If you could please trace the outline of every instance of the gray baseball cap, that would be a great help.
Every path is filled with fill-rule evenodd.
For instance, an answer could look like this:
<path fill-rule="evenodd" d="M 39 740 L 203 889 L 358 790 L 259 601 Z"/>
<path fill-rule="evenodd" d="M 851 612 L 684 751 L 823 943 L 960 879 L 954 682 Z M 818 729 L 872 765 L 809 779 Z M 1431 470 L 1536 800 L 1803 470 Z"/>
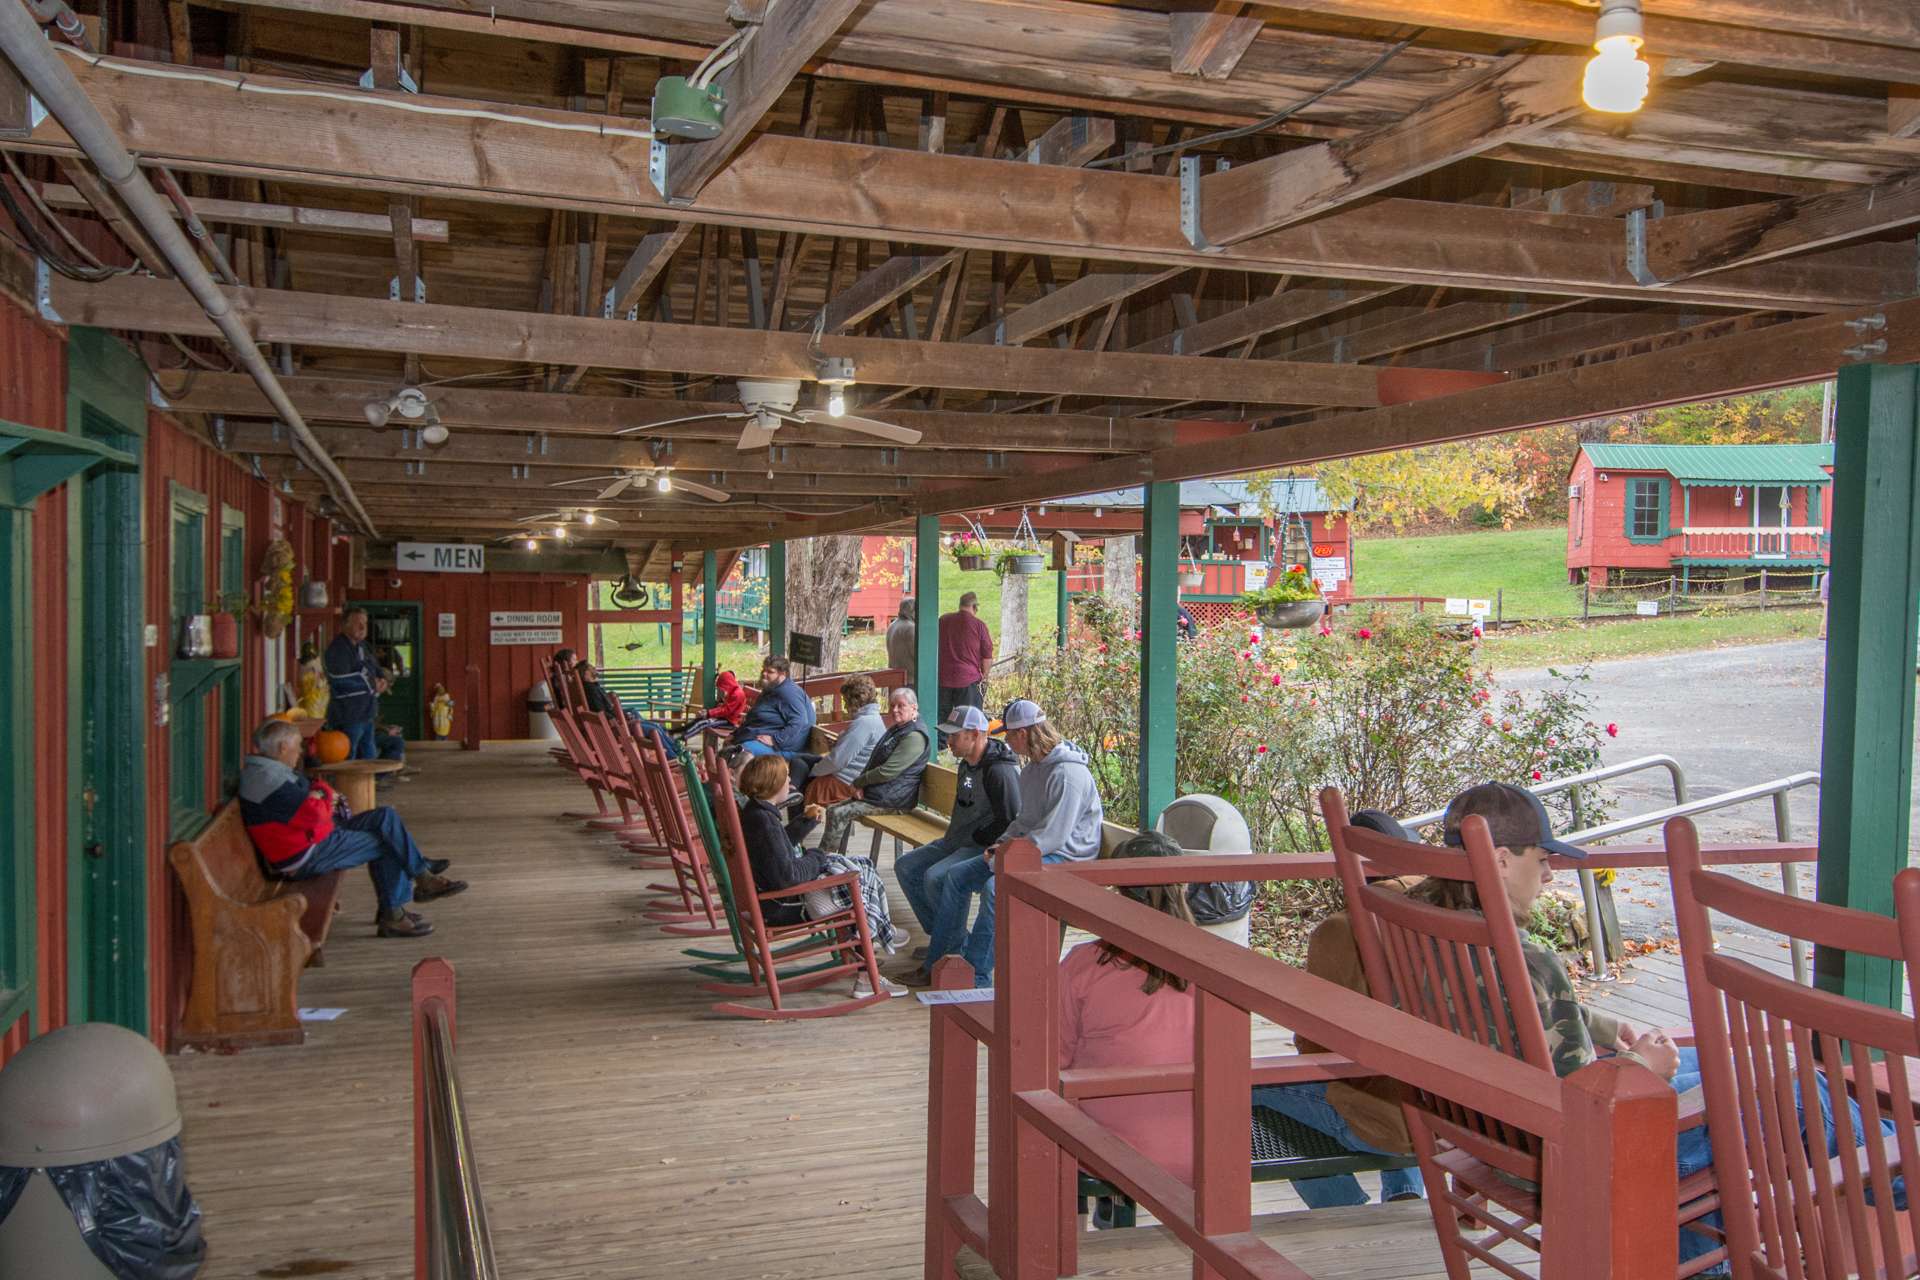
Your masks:
<path fill-rule="evenodd" d="M 1587 850 L 1555 838 L 1550 818 L 1541 799 L 1529 790 L 1507 783 L 1483 783 L 1460 793 L 1449 804 L 1445 819 L 1445 843 L 1455 848 L 1463 845 L 1459 827 L 1466 816 L 1479 815 L 1488 823 L 1494 845 L 1513 848 L 1537 845 L 1551 854 L 1579 859 L 1587 858 Z"/>

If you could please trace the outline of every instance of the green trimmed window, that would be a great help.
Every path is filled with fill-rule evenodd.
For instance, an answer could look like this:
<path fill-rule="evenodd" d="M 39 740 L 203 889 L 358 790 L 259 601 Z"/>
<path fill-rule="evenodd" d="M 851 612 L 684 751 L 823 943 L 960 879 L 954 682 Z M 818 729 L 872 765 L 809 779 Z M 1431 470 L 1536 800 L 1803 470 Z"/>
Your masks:
<path fill-rule="evenodd" d="M 206 769 L 207 713 L 204 686 L 191 690 L 176 676 L 170 707 L 170 767 L 169 802 L 171 838 L 188 838 L 205 820 L 208 808 Z M 208 597 L 206 552 L 209 505 L 205 495 L 176 484 L 171 486 L 169 555 L 171 592 L 170 632 L 165 640 L 177 650 L 183 619 L 202 612 Z"/>
<path fill-rule="evenodd" d="M 1635 477 L 1627 480 L 1625 511 L 1625 534 L 1631 542 L 1662 542 L 1668 535 L 1668 481 L 1663 477 Z"/>

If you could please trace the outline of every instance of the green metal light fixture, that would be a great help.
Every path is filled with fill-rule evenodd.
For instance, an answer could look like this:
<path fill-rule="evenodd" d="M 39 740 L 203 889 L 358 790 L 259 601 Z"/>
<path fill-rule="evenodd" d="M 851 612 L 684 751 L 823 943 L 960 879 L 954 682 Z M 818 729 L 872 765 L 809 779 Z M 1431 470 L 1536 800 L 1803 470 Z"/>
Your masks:
<path fill-rule="evenodd" d="M 651 107 L 652 125 L 656 137 L 672 137 L 693 140 L 706 140 L 717 136 L 723 125 L 726 107 L 725 91 L 716 83 L 697 87 L 685 77 L 670 76 L 661 78 L 656 85 Z"/>

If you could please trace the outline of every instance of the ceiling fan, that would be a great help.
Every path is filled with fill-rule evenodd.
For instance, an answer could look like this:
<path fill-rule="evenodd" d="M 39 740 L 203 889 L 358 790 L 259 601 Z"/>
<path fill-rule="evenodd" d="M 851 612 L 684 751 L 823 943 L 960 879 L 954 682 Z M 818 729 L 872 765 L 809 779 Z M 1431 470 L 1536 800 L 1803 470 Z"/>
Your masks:
<path fill-rule="evenodd" d="M 747 450 L 769 447 L 782 424 L 825 424 L 903 444 L 918 444 L 923 434 L 919 431 L 851 414 L 796 408 L 800 392 L 800 379 L 740 379 L 736 382 L 742 410 L 702 414 L 622 429 L 614 434 L 621 435 L 695 421 L 735 418 L 746 422 L 737 444 L 738 449 Z"/>
<path fill-rule="evenodd" d="M 561 487 L 608 482 L 596 496 L 595 501 L 608 501 L 637 486 L 643 490 L 649 487 L 662 494 L 680 489 L 717 503 L 729 502 L 730 494 L 716 488 L 674 476 L 665 468 L 629 468 L 611 474 L 552 482 L 549 487 Z"/>

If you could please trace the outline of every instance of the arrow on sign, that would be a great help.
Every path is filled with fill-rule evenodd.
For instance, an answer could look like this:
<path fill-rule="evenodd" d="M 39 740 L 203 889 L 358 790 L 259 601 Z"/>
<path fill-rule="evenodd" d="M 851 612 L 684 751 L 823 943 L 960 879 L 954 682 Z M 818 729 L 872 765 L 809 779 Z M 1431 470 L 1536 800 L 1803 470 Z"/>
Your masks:
<path fill-rule="evenodd" d="M 411 561 L 417 561 L 426 558 L 424 554 L 418 551 L 409 551 L 404 554 L 402 558 Z"/>

